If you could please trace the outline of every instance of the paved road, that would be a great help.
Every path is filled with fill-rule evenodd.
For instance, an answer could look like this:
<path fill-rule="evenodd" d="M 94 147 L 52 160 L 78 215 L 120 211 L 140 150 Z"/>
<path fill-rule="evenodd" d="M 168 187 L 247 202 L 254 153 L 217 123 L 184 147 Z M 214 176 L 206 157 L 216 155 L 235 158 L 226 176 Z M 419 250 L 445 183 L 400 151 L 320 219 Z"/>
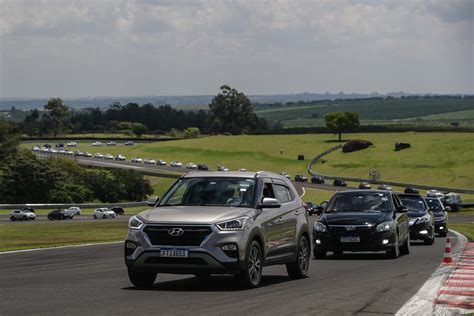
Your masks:
<path fill-rule="evenodd" d="M 50 223 L 67 222 L 71 223 L 76 222 L 87 222 L 110 221 L 128 221 L 131 215 L 129 214 L 119 215 L 115 218 L 101 219 L 94 219 L 92 214 L 80 215 L 76 215 L 73 219 L 57 220 L 48 220 L 46 214 L 37 214 L 36 220 L 32 221 L 33 220 L 19 221 L 19 220 L 12 222 L 9 215 L 5 214 L 0 214 L 0 224 L 9 224 L 9 223 L 13 224 L 36 223 Z"/>
<path fill-rule="evenodd" d="M 239 288 L 230 276 L 217 276 L 203 282 L 192 276 L 160 274 L 152 290 L 138 290 L 129 283 L 123 261 L 121 244 L 113 244 L 6 254 L 0 254 L 0 315 L 11 315 L 36 314 L 40 315 L 63 314 L 87 315 L 124 314 L 209 314 L 288 314 L 349 315 L 354 313 L 369 314 L 391 314 L 396 312 L 418 289 L 442 261 L 445 238 L 438 238 L 434 246 L 413 245 L 411 254 L 395 260 L 389 260 L 378 254 L 347 254 L 341 257 L 331 256 L 324 260 L 311 260 L 310 278 L 299 280 L 289 280 L 284 267 L 278 266 L 264 269 L 263 287 L 247 291 Z"/>

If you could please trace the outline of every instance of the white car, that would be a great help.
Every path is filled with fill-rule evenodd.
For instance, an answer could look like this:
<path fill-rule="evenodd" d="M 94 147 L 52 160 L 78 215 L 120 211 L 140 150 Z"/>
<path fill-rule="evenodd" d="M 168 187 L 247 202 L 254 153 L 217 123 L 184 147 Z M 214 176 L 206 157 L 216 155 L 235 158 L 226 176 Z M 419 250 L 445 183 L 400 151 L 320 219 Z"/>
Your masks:
<path fill-rule="evenodd" d="M 100 153 L 97 153 L 93 156 L 96 158 L 102 158 L 100 159 L 104 158 L 104 155 Z"/>
<path fill-rule="evenodd" d="M 182 163 L 178 161 L 172 161 L 170 164 L 171 167 L 183 167 Z"/>
<path fill-rule="evenodd" d="M 10 214 L 10 219 L 11 221 L 20 220 L 35 220 L 36 216 L 37 215 L 33 212 L 26 210 L 13 210 Z"/>
<path fill-rule="evenodd" d="M 131 159 L 131 162 L 138 163 L 143 163 L 143 159 L 142 158 L 134 157 Z"/>
<path fill-rule="evenodd" d="M 106 146 L 116 146 L 116 142 L 112 141 L 111 141 L 107 143 Z"/>
<path fill-rule="evenodd" d="M 106 154 L 105 156 L 104 154 L 104 159 L 111 160 L 115 159 L 114 158 L 114 156 L 110 154 Z"/>
<path fill-rule="evenodd" d="M 113 211 L 107 208 L 99 208 L 95 210 L 93 215 L 94 219 L 103 218 L 103 219 L 108 218 L 114 218 L 116 217 L 116 213 Z"/>
<path fill-rule="evenodd" d="M 81 209 L 78 207 L 71 207 L 65 210 L 65 211 L 72 214 L 73 215 L 81 215 Z"/>
<path fill-rule="evenodd" d="M 148 159 L 148 161 L 147 159 L 145 163 L 150 164 L 156 164 L 156 160 L 152 159 Z"/>
<path fill-rule="evenodd" d="M 166 161 L 162 160 L 158 160 L 157 163 L 159 165 L 165 165 L 168 163 Z"/>
<path fill-rule="evenodd" d="M 187 169 L 197 169 L 197 165 L 196 164 L 191 162 L 192 163 L 188 163 L 186 166 Z"/>
<path fill-rule="evenodd" d="M 126 141 L 124 145 L 127 146 L 133 146 L 134 144 L 134 142 L 132 141 Z"/>
<path fill-rule="evenodd" d="M 239 171 L 242 172 L 247 172 L 247 169 L 245 168 L 240 168 Z"/>
<path fill-rule="evenodd" d="M 126 160 L 126 157 L 124 155 L 118 154 L 115 158 L 115 160 L 124 161 Z"/>
<path fill-rule="evenodd" d="M 431 190 L 427 191 L 426 195 L 429 197 L 436 197 L 442 199 L 444 198 L 444 194 L 441 192 L 437 190 Z"/>
<path fill-rule="evenodd" d="M 65 145 L 68 147 L 77 147 L 77 142 L 72 141 L 70 142 L 69 142 Z"/>
<path fill-rule="evenodd" d="M 36 152 L 40 151 L 40 147 L 35 145 L 35 146 L 32 147 L 32 151 Z"/>
<path fill-rule="evenodd" d="M 88 152 L 85 152 L 84 155 L 86 157 L 92 157 L 92 154 Z"/>
<path fill-rule="evenodd" d="M 102 143 L 98 141 L 95 142 L 94 143 L 93 141 L 92 146 L 97 146 L 98 147 L 102 146 Z"/>
<path fill-rule="evenodd" d="M 220 164 L 217 168 L 217 171 L 222 171 L 227 172 L 231 170 L 225 166 L 221 165 Z"/>

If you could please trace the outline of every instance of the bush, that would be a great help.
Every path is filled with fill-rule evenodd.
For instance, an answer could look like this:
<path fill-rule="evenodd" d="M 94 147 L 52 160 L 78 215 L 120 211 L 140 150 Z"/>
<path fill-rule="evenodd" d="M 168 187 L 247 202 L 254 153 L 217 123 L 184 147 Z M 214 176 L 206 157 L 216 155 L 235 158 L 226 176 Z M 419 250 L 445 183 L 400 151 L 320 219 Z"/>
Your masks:
<path fill-rule="evenodd" d="M 184 137 L 187 138 L 198 138 L 200 136 L 200 132 L 199 128 L 194 127 L 190 127 L 184 130 Z"/>
<path fill-rule="evenodd" d="M 344 144 L 342 148 L 342 151 L 345 153 L 361 150 L 367 148 L 372 145 L 373 145 L 370 141 L 360 140 L 353 140 Z"/>

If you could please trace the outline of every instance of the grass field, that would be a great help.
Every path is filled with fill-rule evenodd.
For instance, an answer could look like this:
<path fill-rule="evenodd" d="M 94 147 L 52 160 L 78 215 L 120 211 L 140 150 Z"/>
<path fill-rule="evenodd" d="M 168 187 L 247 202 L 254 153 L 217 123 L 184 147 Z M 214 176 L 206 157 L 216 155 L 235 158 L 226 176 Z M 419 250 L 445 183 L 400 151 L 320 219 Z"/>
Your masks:
<path fill-rule="evenodd" d="M 164 194 L 171 186 L 177 179 L 171 178 L 166 178 L 151 176 L 145 176 L 145 178 L 149 180 L 154 190 L 154 191 L 153 195 L 156 196 L 163 197 Z"/>
<path fill-rule="evenodd" d="M 4 251 L 15 250 L 40 248 L 103 242 L 121 241 L 126 237 L 127 231 L 127 221 L 120 221 L 118 222 L 88 222 L 66 223 L 57 222 L 53 225 L 34 223 L 27 223 L 20 225 L 2 225 L 0 231 L 0 252 Z"/>
<path fill-rule="evenodd" d="M 470 241 L 474 241 L 474 225 L 472 224 L 449 224 L 449 228 L 457 231 L 466 236 L 469 240 Z"/>

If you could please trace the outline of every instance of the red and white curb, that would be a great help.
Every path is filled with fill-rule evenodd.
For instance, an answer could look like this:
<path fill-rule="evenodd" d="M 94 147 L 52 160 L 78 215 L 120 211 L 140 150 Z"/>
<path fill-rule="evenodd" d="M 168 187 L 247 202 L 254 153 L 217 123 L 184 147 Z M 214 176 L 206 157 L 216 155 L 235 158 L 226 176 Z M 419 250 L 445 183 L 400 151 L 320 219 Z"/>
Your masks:
<path fill-rule="evenodd" d="M 472 314 L 474 306 L 469 309 L 468 305 L 459 305 L 453 304 L 449 305 L 444 303 L 451 302 L 462 302 L 466 304 L 470 302 L 474 302 L 474 296 L 464 295 L 459 295 L 469 293 L 474 294 L 474 276 L 474 260 L 472 260 L 473 266 L 464 267 L 468 262 L 467 255 L 474 252 L 474 248 L 469 249 L 464 247 L 472 245 L 472 243 L 467 243 L 466 237 L 455 231 L 449 230 L 456 235 L 457 242 L 452 254 L 455 264 L 449 265 L 441 265 L 430 277 L 415 295 L 408 300 L 395 314 L 400 316 L 411 315 L 421 316 L 428 315 L 458 315 L 471 312 Z M 466 277 L 455 273 L 461 273 L 466 271 L 470 271 L 472 280 L 458 280 Z M 467 284 L 473 285 L 468 287 L 458 286 Z"/>

